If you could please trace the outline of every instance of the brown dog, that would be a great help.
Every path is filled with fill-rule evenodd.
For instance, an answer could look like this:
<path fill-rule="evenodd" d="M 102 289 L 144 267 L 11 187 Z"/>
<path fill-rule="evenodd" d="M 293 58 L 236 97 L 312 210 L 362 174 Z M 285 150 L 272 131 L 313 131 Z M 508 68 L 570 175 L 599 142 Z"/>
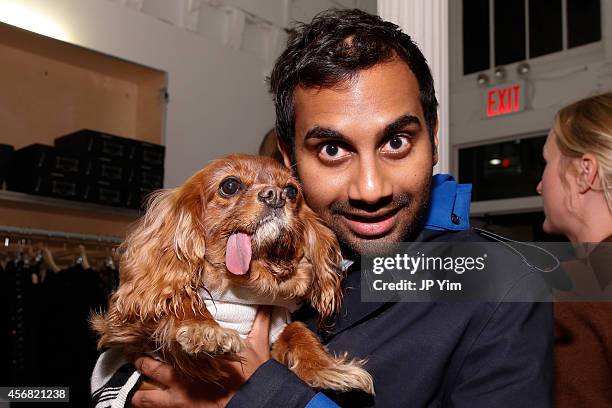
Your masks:
<path fill-rule="evenodd" d="M 215 161 L 194 175 L 180 188 L 159 191 L 150 201 L 147 212 L 124 243 L 120 266 L 121 285 L 110 301 L 109 311 L 105 315 L 92 317 L 92 325 L 101 336 L 99 347 L 122 347 L 127 355 L 152 354 L 175 367 L 178 372 L 190 378 L 216 383 L 229 375 L 223 371 L 220 359 L 234 360 L 245 346 L 244 339 L 252 324 L 258 304 L 273 304 L 271 338 L 273 358 L 286 365 L 313 388 L 340 390 L 360 390 L 373 394 L 372 378 L 362 367 L 363 361 L 347 360 L 346 356 L 331 356 L 315 335 L 301 322 L 289 322 L 289 312 L 294 310 L 299 302 L 306 301 L 319 313 L 321 326 L 338 311 L 342 299 L 340 263 L 342 259 L 336 238 L 305 203 L 298 183 L 288 170 L 270 158 L 244 155 L 234 155 Z"/>

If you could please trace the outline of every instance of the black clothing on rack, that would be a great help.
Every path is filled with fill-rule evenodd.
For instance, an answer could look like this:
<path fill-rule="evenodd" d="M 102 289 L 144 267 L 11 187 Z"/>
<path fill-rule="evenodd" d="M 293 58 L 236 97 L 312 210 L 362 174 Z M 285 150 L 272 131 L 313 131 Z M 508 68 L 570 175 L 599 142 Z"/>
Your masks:
<path fill-rule="evenodd" d="M 89 326 L 89 318 L 92 312 L 106 310 L 108 297 L 118 284 L 118 271 L 105 266 L 99 271 L 83 268 L 79 263 L 58 272 L 47 271 L 43 281 L 39 262 L 30 263 L 17 256 L 15 260 L 10 260 L 3 271 L 0 267 L 0 345 L 2 349 L 0 356 L 0 364 L 8 369 L 0 370 L 0 383 L 4 386 L 61 386 L 70 388 L 70 403 L 45 403 L 44 406 L 71 407 L 86 407 L 90 405 L 90 390 L 89 379 L 97 358 L 96 336 Z M 30 403 L 20 402 L 19 407 L 41 407 L 40 403 Z"/>

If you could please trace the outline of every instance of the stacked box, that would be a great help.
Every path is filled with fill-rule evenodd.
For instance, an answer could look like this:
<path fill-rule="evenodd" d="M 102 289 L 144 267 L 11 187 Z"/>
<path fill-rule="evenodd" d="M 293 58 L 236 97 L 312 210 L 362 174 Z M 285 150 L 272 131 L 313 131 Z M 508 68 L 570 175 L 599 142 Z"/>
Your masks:
<path fill-rule="evenodd" d="M 69 199 L 81 200 L 85 186 L 85 182 L 81 175 L 82 162 L 79 157 L 57 152 L 54 147 L 41 144 L 33 144 L 15 151 L 7 180 L 7 189 L 32 194 L 50 196 Z"/>
<path fill-rule="evenodd" d="M 12 145 L 2 144 L 0 142 L 0 189 L 2 189 L 4 181 L 6 180 L 12 161 L 14 153 L 14 148 Z"/>
<path fill-rule="evenodd" d="M 140 208 L 143 202 L 141 198 L 155 190 L 163 187 L 165 147 L 160 145 L 135 140 L 88 129 L 84 129 L 55 139 L 55 146 L 59 150 L 86 157 L 85 174 L 90 181 L 85 200 L 110 205 L 118 205 L 133 208 Z"/>
<path fill-rule="evenodd" d="M 7 183 L 7 188 L 16 191 L 128 208 L 141 208 L 144 198 L 153 191 L 163 187 L 165 147 L 86 129 L 55 139 L 55 146 L 35 144 L 16 150 Z"/>

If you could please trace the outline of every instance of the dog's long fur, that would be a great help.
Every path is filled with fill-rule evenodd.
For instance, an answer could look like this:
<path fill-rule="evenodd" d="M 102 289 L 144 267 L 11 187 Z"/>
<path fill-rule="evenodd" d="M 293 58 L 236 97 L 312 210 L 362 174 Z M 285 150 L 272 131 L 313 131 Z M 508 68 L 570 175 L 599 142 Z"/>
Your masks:
<path fill-rule="evenodd" d="M 100 334 L 99 347 L 122 347 L 128 355 L 154 354 L 175 367 L 179 373 L 193 379 L 217 382 L 226 376 L 219 363 L 220 359 L 234 360 L 244 345 L 237 332 L 220 327 L 207 310 L 199 293 L 200 288 L 222 290 L 231 284 L 246 287 L 256 295 L 279 299 L 307 300 L 320 315 L 320 325 L 324 325 L 338 310 L 342 299 L 340 263 L 342 258 L 335 236 L 304 202 L 297 180 L 281 165 L 269 158 L 243 155 L 233 155 L 215 161 L 194 175 L 179 188 L 158 191 L 150 200 L 147 211 L 123 244 L 120 266 L 120 287 L 111 298 L 108 313 L 92 316 L 92 326 Z M 273 350 L 273 356 L 287 365 L 300 366 L 315 367 L 302 376 L 313 386 L 343 390 L 355 388 L 373 392 L 371 377 L 359 366 L 363 363 L 330 356 L 312 333 L 293 322 L 285 330 Z M 233 275 L 225 267 L 226 242 L 229 236 L 238 231 L 252 236 L 252 258 L 247 275 Z M 299 193 L 295 199 L 286 198 L 282 209 L 270 209 L 257 197 L 262 188 L 271 187 L 282 189 L 288 185 L 296 187 Z M 240 180 L 244 187 L 238 194 L 226 198 L 219 191 L 221 182 L 231 176 Z"/>

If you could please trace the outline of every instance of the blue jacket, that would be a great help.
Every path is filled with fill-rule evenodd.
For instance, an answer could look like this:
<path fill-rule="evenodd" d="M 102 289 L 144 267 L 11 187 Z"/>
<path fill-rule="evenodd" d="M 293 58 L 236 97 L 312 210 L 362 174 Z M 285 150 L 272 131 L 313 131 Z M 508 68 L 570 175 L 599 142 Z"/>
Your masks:
<path fill-rule="evenodd" d="M 373 375 L 376 392 L 374 397 L 359 393 L 345 393 L 315 392 L 284 366 L 272 359 L 259 368 L 230 401 L 228 407 L 300 407 L 317 408 L 341 406 L 350 407 L 522 407 L 550 407 L 551 401 L 553 319 L 551 303 L 474 302 L 470 303 L 387 303 L 361 302 L 359 265 L 353 265 L 344 282 L 345 297 L 342 310 L 331 334 L 319 335 L 332 353 L 348 352 L 352 357 L 368 359 L 366 369 Z M 416 241 L 487 241 L 469 227 L 470 185 L 458 185 L 449 175 L 435 175 L 429 210 Z M 489 257 L 504 277 L 509 292 L 527 287 L 545 287 L 541 277 L 512 252 L 500 246 L 499 253 Z M 316 316 L 307 312 L 297 316 L 316 332 Z"/>

